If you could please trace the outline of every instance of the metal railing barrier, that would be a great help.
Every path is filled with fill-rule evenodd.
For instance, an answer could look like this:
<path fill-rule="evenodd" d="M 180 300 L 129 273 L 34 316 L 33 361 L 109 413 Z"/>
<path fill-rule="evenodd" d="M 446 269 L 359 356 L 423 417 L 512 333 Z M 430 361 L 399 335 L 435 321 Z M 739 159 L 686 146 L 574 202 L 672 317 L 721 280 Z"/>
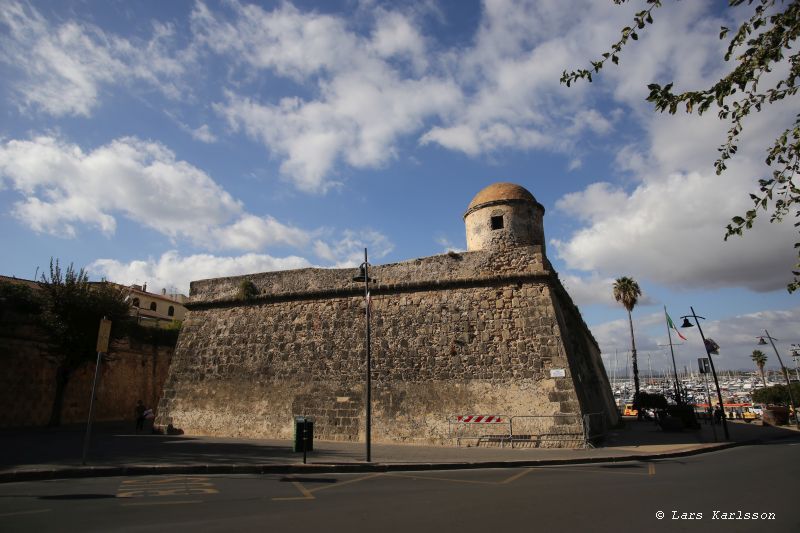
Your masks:
<path fill-rule="evenodd" d="M 448 417 L 448 437 L 455 440 L 459 447 L 463 441 L 474 441 L 475 446 L 499 444 L 502 448 L 511 438 L 511 423 L 510 418 L 504 415 L 454 415 Z"/>
<path fill-rule="evenodd" d="M 579 414 L 558 414 L 554 415 L 535 415 L 513 416 L 510 423 L 511 447 L 561 448 L 568 447 L 584 447 L 586 443 L 583 420 Z"/>

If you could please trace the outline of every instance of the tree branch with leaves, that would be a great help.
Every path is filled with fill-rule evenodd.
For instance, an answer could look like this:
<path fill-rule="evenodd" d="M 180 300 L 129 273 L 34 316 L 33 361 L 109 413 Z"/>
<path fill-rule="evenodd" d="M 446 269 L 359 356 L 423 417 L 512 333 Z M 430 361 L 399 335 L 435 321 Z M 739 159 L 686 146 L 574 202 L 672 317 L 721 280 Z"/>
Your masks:
<path fill-rule="evenodd" d="M 672 82 L 665 85 L 650 83 L 647 101 L 652 103 L 656 111 L 676 114 L 681 107 L 688 114 L 695 112 L 700 116 L 714 107 L 720 119 L 730 122 L 725 142 L 718 148 L 719 154 L 714 164 L 718 176 L 727 169 L 727 163 L 736 153 L 746 117 L 761 110 L 765 106 L 797 95 L 800 72 L 800 53 L 796 46 L 800 30 L 800 0 L 729 0 L 729 7 L 734 8 L 745 4 L 752 7 L 752 13 L 736 30 L 730 39 L 724 61 L 735 61 L 735 67 L 709 88 L 675 93 Z M 798 112 L 792 125 L 779 133 L 768 148 L 765 163 L 770 169 L 770 176 L 758 180 L 758 193 L 750 194 L 752 209 L 733 217 L 724 234 L 724 240 L 751 228 L 760 211 L 769 212 L 771 223 L 780 222 L 793 212 L 796 227 L 800 227 L 800 116 Z M 591 61 L 591 68 L 563 72 L 560 81 L 568 87 L 580 80 L 592 81 L 592 75 L 600 72 L 609 60 L 616 66 L 623 48 L 654 22 L 653 12 L 663 5 L 661 0 L 644 0 L 648 8 L 635 13 L 632 25 L 622 28 L 620 38 L 597 61 Z M 798 263 L 792 271 L 793 279 L 786 287 L 790 293 L 800 288 L 800 241 L 793 245 L 798 253 Z M 775 72 L 776 67 L 783 67 L 784 61 L 788 70 L 768 87 L 761 88 L 765 74 Z M 728 38 L 731 29 L 722 26 L 719 39 Z M 628 0 L 613 0 L 615 4 L 623 4 Z"/>

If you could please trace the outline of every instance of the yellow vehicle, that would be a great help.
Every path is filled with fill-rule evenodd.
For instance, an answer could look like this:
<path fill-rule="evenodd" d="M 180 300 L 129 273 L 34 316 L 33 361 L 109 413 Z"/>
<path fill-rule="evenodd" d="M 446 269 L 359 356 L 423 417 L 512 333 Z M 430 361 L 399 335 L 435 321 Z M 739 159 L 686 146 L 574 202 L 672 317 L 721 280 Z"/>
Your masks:
<path fill-rule="evenodd" d="M 623 414 L 623 416 L 638 416 L 638 412 L 635 408 L 634 410 L 633 404 L 625 404 Z"/>

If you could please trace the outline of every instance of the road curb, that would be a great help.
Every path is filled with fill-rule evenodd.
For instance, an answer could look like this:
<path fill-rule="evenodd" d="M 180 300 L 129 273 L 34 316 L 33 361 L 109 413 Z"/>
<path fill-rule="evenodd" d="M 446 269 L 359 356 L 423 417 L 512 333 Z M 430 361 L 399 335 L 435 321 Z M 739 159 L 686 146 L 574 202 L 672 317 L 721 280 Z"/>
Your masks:
<path fill-rule="evenodd" d="M 208 475 L 229 474 L 306 474 L 386 472 L 483 469 L 500 468 L 517 468 L 579 464 L 612 463 L 635 461 L 647 461 L 704 454 L 747 445 L 761 444 L 775 439 L 722 443 L 717 445 L 650 454 L 552 459 L 461 462 L 372 463 L 320 463 L 298 464 L 208 464 L 178 465 L 172 464 L 140 465 L 92 466 L 19 470 L 0 472 L 0 483 L 62 479 L 126 476 L 178 475 L 183 474 Z"/>

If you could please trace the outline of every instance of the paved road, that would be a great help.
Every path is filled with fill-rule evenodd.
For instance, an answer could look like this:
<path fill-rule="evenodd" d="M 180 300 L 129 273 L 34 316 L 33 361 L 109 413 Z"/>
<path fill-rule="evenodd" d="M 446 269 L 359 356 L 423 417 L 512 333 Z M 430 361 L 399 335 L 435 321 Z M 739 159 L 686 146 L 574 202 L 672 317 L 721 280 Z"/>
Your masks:
<path fill-rule="evenodd" d="M 800 438 L 777 443 L 743 447 L 689 458 L 580 466 L 401 473 L 345 474 L 298 476 L 164 476 L 23 482 L 0 485 L 0 531 L 294 531 L 467 532 L 571 530 L 628 531 L 640 528 L 644 531 L 800 531 L 800 513 L 795 489 L 800 469 Z M 714 520 L 714 512 L 774 513 L 775 520 Z M 698 520 L 672 520 L 673 513 L 702 513 Z M 666 513 L 660 521 L 655 514 L 659 511 Z"/>

